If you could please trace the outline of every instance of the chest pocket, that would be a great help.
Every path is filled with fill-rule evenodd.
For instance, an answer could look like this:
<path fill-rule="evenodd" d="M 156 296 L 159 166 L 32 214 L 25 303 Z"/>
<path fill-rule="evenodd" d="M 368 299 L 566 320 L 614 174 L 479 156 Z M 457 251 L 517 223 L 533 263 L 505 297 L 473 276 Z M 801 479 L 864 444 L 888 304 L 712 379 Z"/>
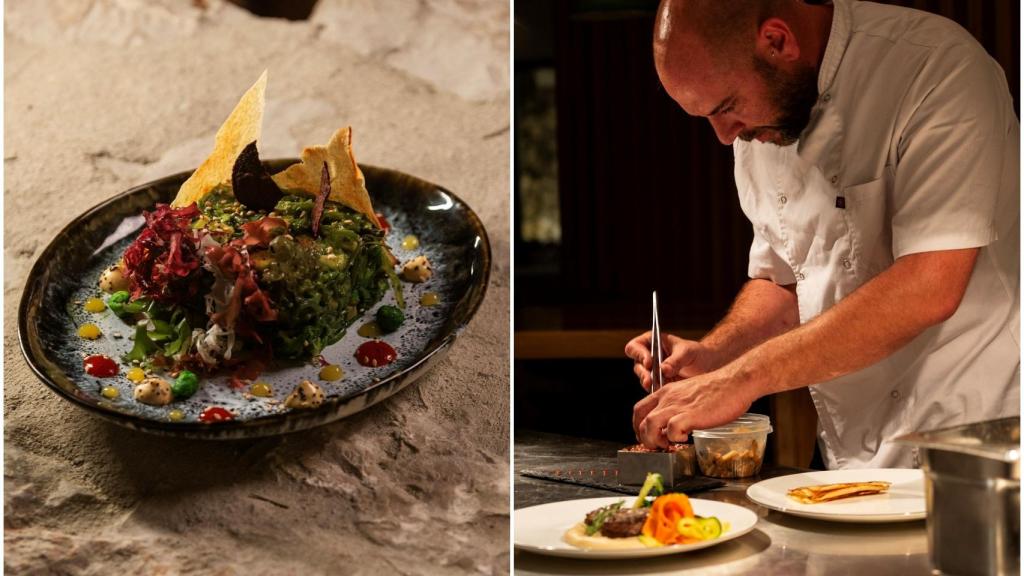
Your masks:
<path fill-rule="evenodd" d="M 779 179 L 779 194 L 792 196 L 792 200 L 778 205 L 778 219 L 780 234 L 785 237 L 787 258 L 795 268 L 799 268 L 806 275 L 811 274 L 828 276 L 834 279 L 836 271 L 843 271 L 843 261 L 853 261 L 851 230 L 852 222 L 847 211 L 849 207 L 838 199 L 835 190 L 815 166 L 805 171 L 793 171 Z"/>
<path fill-rule="evenodd" d="M 846 205 L 846 215 L 850 233 L 852 262 L 857 271 L 862 283 L 888 268 L 893 263 L 892 248 L 892 235 L 887 203 L 889 180 L 887 171 L 885 175 L 869 182 L 843 188 L 841 195 Z"/>

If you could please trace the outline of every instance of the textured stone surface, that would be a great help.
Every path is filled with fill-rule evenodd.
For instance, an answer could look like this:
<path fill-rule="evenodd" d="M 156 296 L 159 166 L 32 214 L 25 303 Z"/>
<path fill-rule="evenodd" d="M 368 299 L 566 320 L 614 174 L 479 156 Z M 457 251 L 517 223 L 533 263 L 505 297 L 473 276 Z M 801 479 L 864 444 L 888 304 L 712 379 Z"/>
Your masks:
<path fill-rule="evenodd" d="M 22 0 L 6 3 L 4 366 L 5 462 L 5 568 L 16 574 L 279 574 L 504 573 L 508 571 L 508 157 L 507 2 L 439 0 L 430 2 L 322 0 L 309 22 L 258 19 L 233 6 L 209 0 L 202 9 L 184 0 Z M 29 268 L 54 235 L 83 210 L 131 186 L 197 165 L 209 150 L 215 130 L 242 93 L 265 67 L 269 72 L 262 156 L 294 156 L 302 145 L 325 142 L 336 127 L 352 124 L 359 161 L 402 170 L 449 187 L 475 207 L 488 230 L 496 260 L 485 304 L 445 361 L 414 387 L 355 417 L 305 433 L 259 441 L 212 443 L 158 439 L 104 424 L 59 399 L 34 378 L 20 355 L 17 338 L 17 306 Z"/>

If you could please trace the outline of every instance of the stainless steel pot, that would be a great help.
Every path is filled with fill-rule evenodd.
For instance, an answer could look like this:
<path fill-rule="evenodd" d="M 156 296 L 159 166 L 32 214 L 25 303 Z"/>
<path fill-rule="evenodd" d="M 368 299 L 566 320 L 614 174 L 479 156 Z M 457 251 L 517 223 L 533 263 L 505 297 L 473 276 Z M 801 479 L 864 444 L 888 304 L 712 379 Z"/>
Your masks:
<path fill-rule="evenodd" d="M 1020 421 L 1017 416 L 902 436 L 896 442 L 915 446 L 919 452 L 919 460 L 926 477 L 927 522 L 930 556 L 933 567 L 938 573 L 962 575 L 999 575 L 1020 574 Z"/>

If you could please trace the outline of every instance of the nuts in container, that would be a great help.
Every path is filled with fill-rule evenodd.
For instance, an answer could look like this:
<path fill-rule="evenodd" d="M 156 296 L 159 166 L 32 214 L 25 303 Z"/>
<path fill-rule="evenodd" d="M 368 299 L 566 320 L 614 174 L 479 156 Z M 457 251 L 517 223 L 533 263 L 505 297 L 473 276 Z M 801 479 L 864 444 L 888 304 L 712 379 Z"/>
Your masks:
<path fill-rule="evenodd" d="M 692 433 L 698 464 L 703 475 L 721 478 L 738 478 L 752 476 L 758 473 L 762 465 L 767 436 L 772 430 L 769 418 L 763 415 L 747 413 L 728 425 L 706 430 L 694 430 Z"/>
<path fill-rule="evenodd" d="M 697 457 L 702 473 L 707 476 L 723 478 L 737 478 L 751 476 L 758 472 L 762 464 L 764 448 L 763 443 L 760 447 L 756 439 L 750 440 L 746 449 L 722 443 L 713 443 L 703 446 L 701 450 L 697 452 Z"/>

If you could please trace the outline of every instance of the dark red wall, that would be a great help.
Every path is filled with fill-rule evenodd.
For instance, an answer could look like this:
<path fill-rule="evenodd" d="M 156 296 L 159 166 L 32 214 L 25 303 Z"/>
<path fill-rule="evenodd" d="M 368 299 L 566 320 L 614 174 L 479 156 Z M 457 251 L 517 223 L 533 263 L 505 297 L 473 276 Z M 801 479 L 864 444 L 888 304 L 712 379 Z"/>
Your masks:
<path fill-rule="evenodd" d="M 657 288 L 662 295 L 662 326 L 705 328 L 722 315 L 746 277 L 746 264 L 751 232 L 739 208 L 732 176 L 732 148 L 719 144 L 706 120 L 688 117 L 664 93 L 655 74 L 650 52 L 654 1 L 650 10 L 618 14 L 580 14 L 580 2 L 563 1 L 552 8 L 557 89 L 559 184 L 563 233 L 560 277 L 546 289 L 557 293 L 564 328 L 639 327 L 649 321 L 650 291 Z M 923 0 L 890 2 L 943 14 L 957 21 L 975 35 L 1004 68 L 1019 109 L 1019 2 L 1004 0 Z M 517 298 L 517 306 L 531 304 Z M 533 287 L 523 284 L 525 295 Z"/>

